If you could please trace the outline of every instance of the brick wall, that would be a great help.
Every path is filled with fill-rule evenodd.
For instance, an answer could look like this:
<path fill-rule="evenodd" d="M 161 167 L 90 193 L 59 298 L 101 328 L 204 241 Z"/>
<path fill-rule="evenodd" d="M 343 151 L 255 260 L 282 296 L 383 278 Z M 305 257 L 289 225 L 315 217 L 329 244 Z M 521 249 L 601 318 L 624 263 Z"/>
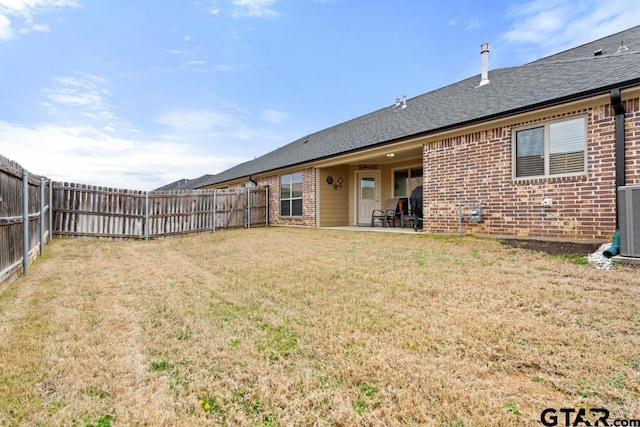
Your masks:
<path fill-rule="evenodd" d="M 615 149 L 614 112 L 610 105 L 603 105 L 493 128 L 461 136 L 428 142 L 424 146 L 424 200 L 425 232 L 454 234 L 459 232 L 458 205 L 464 205 L 463 233 L 482 235 L 587 241 L 609 241 L 615 229 Z M 587 116 L 587 174 L 578 176 L 512 180 L 512 129 L 532 124 L 580 115 Z M 627 184 L 640 183 L 640 111 L 638 99 L 625 101 L 626 109 Z M 470 224 L 468 216 L 470 204 L 478 204 L 482 200 L 483 222 Z M 549 209 L 541 207 L 543 198 L 553 198 L 554 205 Z"/>
<path fill-rule="evenodd" d="M 316 222 L 316 169 L 312 168 L 307 168 L 297 172 L 301 172 L 303 181 L 303 213 L 302 217 L 280 217 L 280 175 L 267 177 L 257 180 L 259 186 L 269 186 L 269 224 L 315 226 Z"/>

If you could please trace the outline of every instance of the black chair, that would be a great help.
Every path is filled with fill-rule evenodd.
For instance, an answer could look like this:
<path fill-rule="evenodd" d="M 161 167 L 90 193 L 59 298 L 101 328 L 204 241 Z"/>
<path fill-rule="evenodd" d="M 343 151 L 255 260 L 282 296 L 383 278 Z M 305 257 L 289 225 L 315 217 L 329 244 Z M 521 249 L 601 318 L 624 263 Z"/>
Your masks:
<path fill-rule="evenodd" d="M 383 209 L 376 209 L 372 211 L 371 222 L 371 226 L 374 227 L 375 225 L 375 221 L 381 221 L 383 227 L 387 226 L 391 227 L 395 225 L 396 211 L 399 199 L 397 198 L 393 198 L 387 200 Z"/>

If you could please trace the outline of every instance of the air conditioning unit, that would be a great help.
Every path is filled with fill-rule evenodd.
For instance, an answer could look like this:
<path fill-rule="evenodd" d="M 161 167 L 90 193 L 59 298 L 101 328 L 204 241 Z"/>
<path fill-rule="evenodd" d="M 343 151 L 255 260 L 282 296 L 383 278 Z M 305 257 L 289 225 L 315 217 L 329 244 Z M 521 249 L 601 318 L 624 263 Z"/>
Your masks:
<path fill-rule="evenodd" d="M 640 257 L 640 185 L 634 185 L 632 186 L 623 186 L 618 188 L 618 204 L 619 220 L 620 242 L 620 256 Z"/>

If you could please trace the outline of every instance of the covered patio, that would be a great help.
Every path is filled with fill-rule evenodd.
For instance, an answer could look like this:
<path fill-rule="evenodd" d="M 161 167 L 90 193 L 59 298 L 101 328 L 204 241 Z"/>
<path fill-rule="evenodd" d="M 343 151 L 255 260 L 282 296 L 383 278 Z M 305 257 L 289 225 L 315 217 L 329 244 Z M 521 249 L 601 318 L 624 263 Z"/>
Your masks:
<path fill-rule="evenodd" d="M 405 221 L 412 213 L 410 209 L 410 194 L 417 187 L 423 185 L 423 168 L 422 145 L 414 139 L 410 146 L 397 147 L 373 150 L 368 153 L 361 153 L 322 163 L 316 167 L 317 175 L 317 201 L 316 224 L 320 227 L 342 227 L 371 228 L 373 210 L 386 210 L 386 203 L 393 199 L 397 200 L 396 210 L 398 215 L 403 211 Z M 413 233 L 411 222 L 403 226 Z M 399 228 L 399 215 L 394 228 Z M 375 228 L 383 228 L 377 220 Z"/>

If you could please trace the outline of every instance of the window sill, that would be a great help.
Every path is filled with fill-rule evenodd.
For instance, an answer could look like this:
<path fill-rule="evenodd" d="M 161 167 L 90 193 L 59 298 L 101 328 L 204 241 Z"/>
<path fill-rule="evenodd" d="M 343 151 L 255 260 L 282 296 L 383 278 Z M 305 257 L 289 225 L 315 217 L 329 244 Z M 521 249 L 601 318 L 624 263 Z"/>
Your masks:
<path fill-rule="evenodd" d="M 580 174 L 578 175 L 569 175 L 547 176 L 543 176 L 520 178 L 512 178 L 512 185 L 522 185 L 550 183 L 563 182 L 582 182 L 587 181 L 588 177 L 586 174 Z"/>

